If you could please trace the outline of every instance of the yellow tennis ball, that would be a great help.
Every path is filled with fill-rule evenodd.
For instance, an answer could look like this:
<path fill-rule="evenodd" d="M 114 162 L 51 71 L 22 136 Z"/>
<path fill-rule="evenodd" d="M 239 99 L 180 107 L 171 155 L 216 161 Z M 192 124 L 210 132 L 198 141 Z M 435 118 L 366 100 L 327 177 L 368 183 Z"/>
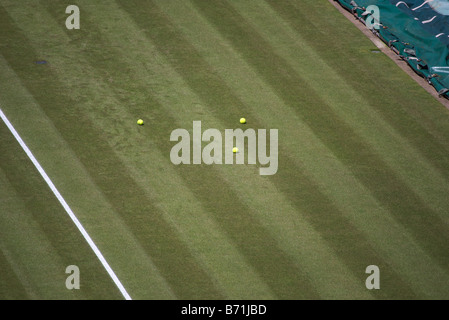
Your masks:
<path fill-rule="evenodd" d="M 144 123 L 145 122 L 141 119 L 140 118 L 137 122 L 138 125 L 143 125 Z"/>
<path fill-rule="evenodd" d="M 246 119 L 245 118 L 241 118 L 240 121 L 241 124 L 245 124 L 246 123 Z"/>
<path fill-rule="evenodd" d="M 235 147 L 232 149 L 233 153 L 237 153 L 238 152 L 238 148 L 236 147 Z"/>

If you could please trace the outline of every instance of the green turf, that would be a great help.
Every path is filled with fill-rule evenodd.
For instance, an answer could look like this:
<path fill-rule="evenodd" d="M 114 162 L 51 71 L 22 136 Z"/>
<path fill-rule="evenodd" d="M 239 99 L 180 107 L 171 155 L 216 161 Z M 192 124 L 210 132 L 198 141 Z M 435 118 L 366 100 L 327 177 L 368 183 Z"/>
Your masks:
<path fill-rule="evenodd" d="M 156 0 L 90 1 L 0 1 L 0 101 L 0 105 L 91 236 L 133 299 L 426 299 L 449 298 L 448 233 L 449 112 L 384 55 L 370 52 L 374 45 L 327 1 Z M 103 267 L 6 127 L 0 122 L 0 282 L 0 299 L 122 299 Z M 170 161 L 170 132 L 178 127 L 192 131 L 192 121 L 201 119 L 203 128 L 242 128 L 238 121 L 243 115 L 248 121 L 246 128 L 279 128 L 279 170 L 275 176 L 260 176 L 256 165 L 173 165 Z M 80 266 L 82 288 L 78 292 L 65 289 L 65 267 L 71 264 Z M 81 7 L 81 30 L 65 29 L 65 7 L 71 3 Z M 365 268 L 372 264 L 381 267 L 381 289 L 372 291 L 365 289 Z M 45 66 L 33 63 L 41 58 L 49 61 Z M 135 123 L 140 117 L 146 122 L 142 127 Z"/>

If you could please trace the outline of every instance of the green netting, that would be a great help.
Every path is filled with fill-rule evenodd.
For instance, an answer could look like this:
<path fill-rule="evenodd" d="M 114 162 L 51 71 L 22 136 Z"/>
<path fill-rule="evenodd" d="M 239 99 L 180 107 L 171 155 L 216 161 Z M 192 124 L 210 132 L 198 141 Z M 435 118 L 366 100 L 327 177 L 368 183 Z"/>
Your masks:
<path fill-rule="evenodd" d="M 418 0 L 395 1 L 391 0 L 337 0 L 343 7 L 350 11 L 360 20 L 365 23 L 370 15 L 365 13 L 368 5 L 376 5 L 379 9 L 379 24 L 372 31 L 413 68 L 414 71 L 426 79 L 438 92 L 442 96 L 449 98 L 449 49 L 447 44 L 448 36 L 442 31 L 446 26 L 449 31 L 449 25 L 445 25 L 449 17 L 432 10 L 427 2 Z"/>

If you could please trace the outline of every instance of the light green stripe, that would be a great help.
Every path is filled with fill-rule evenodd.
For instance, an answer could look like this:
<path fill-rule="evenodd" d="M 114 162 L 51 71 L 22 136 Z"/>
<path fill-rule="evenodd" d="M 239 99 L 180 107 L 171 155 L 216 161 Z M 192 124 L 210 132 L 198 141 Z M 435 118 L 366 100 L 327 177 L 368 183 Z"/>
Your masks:
<path fill-rule="evenodd" d="M 156 1 L 179 25 L 184 34 L 208 62 L 221 72 L 222 78 L 233 90 L 257 118 L 258 123 L 270 121 L 270 127 L 280 128 L 284 137 L 296 137 L 286 140 L 279 141 L 283 148 L 287 148 L 300 167 L 304 166 L 312 179 L 318 183 L 325 194 L 336 203 L 341 210 L 372 242 L 372 246 L 394 265 L 395 270 L 416 290 L 430 297 L 448 293 L 446 289 L 438 284 L 441 279 L 448 279 L 447 271 L 440 268 L 434 262 L 412 239 L 404 228 L 390 217 L 389 212 L 384 209 L 352 174 L 348 168 L 335 158 L 332 154 L 313 133 L 276 95 L 240 57 L 238 53 L 209 26 L 187 2 L 172 2 Z M 291 54 L 299 50 L 309 62 L 295 61 L 293 56 L 287 57 L 295 66 L 302 77 L 307 79 L 323 72 L 331 75 L 332 83 L 340 80 L 342 88 L 338 92 L 346 92 L 342 97 L 336 96 L 337 103 L 336 107 L 355 102 L 365 104 L 364 108 L 369 108 L 360 96 L 355 93 L 352 88 L 344 84 L 335 72 L 314 54 L 313 50 L 302 42 L 299 35 L 290 29 L 286 25 L 270 8 L 258 1 L 239 2 L 235 0 L 234 5 L 238 8 L 239 12 L 268 35 L 264 38 L 273 43 L 273 48 L 280 48 L 277 53 L 285 56 L 286 50 Z M 365 111 L 365 119 L 351 119 L 350 123 L 359 122 L 360 126 L 370 124 L 375 120 L 379 126 L 388 128 L 382 138 L 390 144 L 400 145 L 400 153 L 410 147 L 412 158 L 417 158 L 412 147 L 389 126 L 377 116 Z M 307 64 L 324 68 L 320 72 L 306 69 Z M 235 176 L 230 182 L 249 179 Z M 427 164 L 423 167 L 434 173 L 434 169 Z M 212 52 L 221 52 L 220 57 L 214 56 Z M 376 127 L 370 132 L 375 133 L 380 127 Z M 249 190 L 241 194 L 253 194 Z M 423 165 L 423 160 L 419 159 L 419 165 Z M 317 84 L 319 79 L 314 79 L 313 83 Z M 187 114 L 179 117 L 189 118 Z M 270 205 L 265 202 L 263 208 Z M 332 104 L 332 98 L 327 97 Z M 284 212 L 280 207 L 278 212 Z M 259 184 L 250 183 L 251 186 Z"/>
<path fill-rule="evenodd" d="M 139 139 L 134 120 L 126 124 L 120 123 L 127 135 L 113 135 L 109 141 L 110 145 L 128 169 L 131 176 L 147 194 L 160 204 L 166 220 L 176 229 L 211 276 L 218 282 L 227 296 L 239 299 L 249 299 L 255 296 L 265 299 L 275 298 L 268 288 L 247 263 L 244 258 L 229 241 L 191 192 L 177 175 L 172 164 L 168 164 L 162 169 L 157 165 L 166 162 L 166 158 L 152 148 L 151 143 L 144 144 L 137 150 L 127 142 L 135 138 Z M 67 79 L 65 85 L 69 87 L 73 84 L 85 83 L 87 89 L 83 92 L 74 89 L 73 94 L 75 98 L 81 98 L 81 94 L 98 98 L 100 100 L 92 100 L 86 103 L 89 109 L 89 116 L 98 126 L 109 130 L 115 126 L 117 119 L 135 119 L 134 115 L 130 114 L 114 97 L 110 88 L 102 80 L 81 56 L 77 57 L 80 65 L 87 67 L 81 71 L 65 67 L 66 56 L 53 56 L 52 64 L 58 65 L 57 71 L 63 79 Z M 143 36 L 130 19 L 121 15 L 122 11 L 112 3 L 103 5 L 109 10 L 103 10 L 101 5 L 90 8 L 92 14 L 96 15 L 101 33 L 103 27 L 109 30 L 104 37 L 112 36 L 111 43 L 122 40 L 125 35 L 133 35 L 142 52 L 145 48 L 143 39 L 137 37 Z M 149 284 L 147 271 L 143 269 L 138 273 L 127 274 L 128 270 L 124 266 L 122 273 L 116 272 L 132 296 L 149 296 L 144 291 L 156 293 L 153 284 Z M 63 32 L 55 32 L 58 28 L 51 16 L 45 16 L 47 30 L 39 30 L 38 34 L 52 31 L 60 41 L 70 42 Z M 183 194 L 184 201 L 190 204 L 188 210 L 181 215 L 178 208 L 173 205 L 171 194 Z M 86 215 L 83 221 L 94 239 L 101 236 L 101 230 L 96 231 L 93 227 L 103 223 L 94 221 Z M 32 36 L 36 32 L 32 25 L 23 25 L 25 30 L 36 50 L 41 51 L 40 43 Z M 139 288 L 134 288 L 125 281 L 130 277 L 142 282 Z M 100 118 L 98 106 L 110 106 L 104 116 Z M 108 240 L 104 242 L 105 252 L 115 245 Z M 133 245 L 123 249 L 127 252 L 135 254 Z M 72 207 L 80 206 L 80 200 L 74 199 Z M 118 150 L 118 145 L 127 145 L 127 148 Z M 174 182 L 167 191 L 167 181 Z M 67 46 L 67 55 L 70 55 L 70 45 Z M 137 162 L 131 162 L 135 157 L 139 154 Z M 129 48 L 123 48 L 129 56 Z M 60 181 L 65 179 L 58 173 Z M 91 213 L 93 203 L 89 203 Z M 122 257 L 123 262 L 130 260 Z"/>
<path fill-rule="evenodd" d="M 329 250 L 326 244 L 322 242 L 319 235 L 301 219 L 295 218 L 298 214 L 287 202 L 271 183 L 269 185 L 268 194 L 274 194 L 275 201 L 279 206 L 275 211 L 284 212 L 299 225 L 298 230 L 292 230 L 290 225 L 285 225 L 278 216 L 274 223 L 270 214 L 267 222 L 267 208 L 259 204 L 254 210 L 269 229 L 273 229 L 273 223 L 277 224 L 277 229 L 272 230 L 272 234 L 286 250 L 302 268 L 310 268 L 309 272 L 317 277 L 309 280 L 320 282 L 323 295 L 329 297 L 344 296 L 350 293 L 354 296 L 354 291 L 328 287 L 331 280 L 348 287 L 352 285 L 353 290 L 361 287 L 348 271 Z M 169 65 L 164 62 L 164 58 L 155 51 L 152 47 L 147 45 L 148 39 L 142 38 L 142 41 L 135 41 L 139 46 L 127 48 L 134 52 L 151 52 L 153 64 L 147 66 L 151 72 L 160 76 L 164 75 L 172 81 L 170 86 L 160 88 L 158 98 L 161 104 L 170 106 L 171 114 L 179 124 L 187 129 L 191 128 L 193 119 L 201 118 L 208 127 L 224 128 L 224 124 L 209 113 L 207 107 L 202 106 L 201 99 L 194 94 L 183 80 Z M 224 167 L 220 169 L 221 175 L 226 181 L 241 182 L 233 185 L 235 190 L 243 190 L 247 187 L 245 181 L 251 186 L 266 185 L 265 181 L 258 176 L 254 181 L 242 179 L 230 179 L 231 175 Z M 285 233 L 293 237 L 289 239 L 296 239 L 298 234 L 305 235 L 301 240 L 306 242 L 302 249 L 306 252 L 298 256 L 298 243 L 291 243 Z M 247 194 L 249 198 L 240 199 L 251 206 L 259 200 L 252 197 L 259 192 L 241 192 Z M 130 66 L 137 79 L 145 78 L 145 70 Z M 182 3 L 178 3 L 179 7 L 186 16 L 192 13 L 184 9 Z M 367 297 L 369 295 L 364 288 L 358 294 Z M 169 94 L 174 91 L 182 92 L 182 96 Z M 314 243 L 313 248 L 308 248 L 306 243 Z M 145 159 L 142 157 L 142 164 L 138 167 L 143 169 Z M 317 255 L 315 249 L 324 255 Z M 305 263 L 305 260 L 310 261 L 310 264 Z M 194 106 L 194 108 L 186 107 L 184 106 Z M 162 159 L 153 162 L 160 161 L 167 161 Z M 207 33 L 207 28 L 202 30 Z M 155 151 L 147 151 L 154 154 Z"/>
<path fill-rule="evenodd" d="M 307 43 L 299 34 L 289 27 L 288 22 L 284 20 L 263 1 L 231 1 L 229 2 L 263 35 L 265 40 L 269 42 L 276 53 L 287 61 L 292 68 L 308 83 L 332 109 L 335 113 L 343 118 L 382 158 L 401 178 L 404 183 L 417 194 L 430 207 L 437 212 L 443 220 L 449 222 L 449 203 L 446 196 L 449 191 L 449 185 L 446 180 L 419 152 L 414 146 L 393 127 L 385 121 L 367 101 L 366 99 L 345 82 L 344 78 L 329 66 Z M 326 90 L 326 84 L 332 85 L 332 90 Z M 429 102 L 434 99 L 429 95 Z M 367 73 L 371 67 L 367 66 Z"/>
<path fill-rule="evenodd" d="M 23 203 L 23 199 L 20 198 L 12 187 L 1 169 L 0 170 L 0 206 L 1 210 L 0 219 L 0 247 L 27 292 L 32 299 L 70 299 L 71 296 L 65 286 L 65 282 L 66 278 L 64 265 L 54 248 L 36 222 Z"/>
<path fill-rule="evenodd" d="M 86 169 L 48 118 L 34 99 L 23 86 L 17 76 L 0 54 L 0 83 L 4 84 L 0 88 L 0 102 L 8 115 L 27 144 L 60 191 L 109 263 L 132 297 L 139 296 L 150 298 L 171 299 L 175 298 L 173 293 L 133 234 L 126 226 L 121 217 L 108 202 L 102 193 L 92 180 Z M 131 265 L 134 270 L 138 270 L 146 276 L 138 278 L 128 272 Z M 109 228 L 103 228 L 106 223 Z M 55 158 L 58 162 L 55 166 Z"/>

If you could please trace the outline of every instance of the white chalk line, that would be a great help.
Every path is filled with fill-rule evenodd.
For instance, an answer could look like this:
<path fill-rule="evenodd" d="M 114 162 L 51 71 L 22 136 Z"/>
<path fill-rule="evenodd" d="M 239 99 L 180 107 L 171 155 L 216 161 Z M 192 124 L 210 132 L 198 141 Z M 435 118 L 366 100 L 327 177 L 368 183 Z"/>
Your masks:
<path fill-rule="evenodd" d="M 73 212 L 42 167 L 32 153 L 1 109 L 0 105 L 0 117 L 6 125 L 17 141 L 25 152 L 58 200 L 74 223 L 98 258 L 126 300 L 132 300 L 130 296 L 102 254 L 89 235 Z"/>

